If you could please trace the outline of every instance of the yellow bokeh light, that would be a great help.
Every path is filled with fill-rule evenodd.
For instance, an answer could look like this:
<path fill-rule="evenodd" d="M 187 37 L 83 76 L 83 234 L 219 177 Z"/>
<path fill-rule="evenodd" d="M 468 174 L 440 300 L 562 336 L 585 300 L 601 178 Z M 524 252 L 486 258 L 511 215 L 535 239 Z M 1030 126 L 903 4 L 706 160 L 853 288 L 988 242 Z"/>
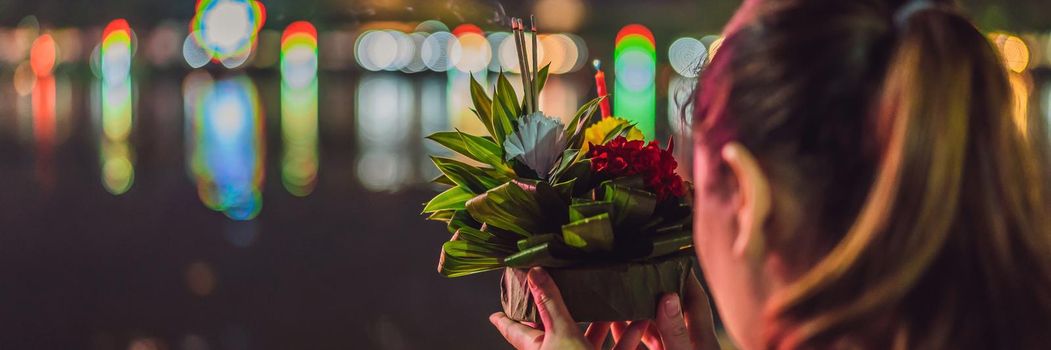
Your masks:
<path fill-rule="evenodd" d="M 1013 72 L 1020 73 L 1026 70 L 1030 62 L 1030 51 L 1028 45 L 1019 37 L 1014 35 L 1002 33 L 993 33 L 990 36 L 994 44 L 1000 52 L 1001 56 L 1006 67 Z"/>

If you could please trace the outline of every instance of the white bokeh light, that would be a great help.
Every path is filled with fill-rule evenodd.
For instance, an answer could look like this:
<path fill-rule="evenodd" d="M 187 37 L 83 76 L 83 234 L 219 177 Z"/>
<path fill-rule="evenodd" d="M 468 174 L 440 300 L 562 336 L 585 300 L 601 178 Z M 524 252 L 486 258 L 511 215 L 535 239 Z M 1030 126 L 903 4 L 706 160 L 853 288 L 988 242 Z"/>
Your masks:
<path fill-rule="evenodd" d="M 317 75 L 318 63 L 317 53 L 313 47 L 308 45 L 294 45 L 284 52 L 281 64 L 282 76 L 284 80 L 290 87 L 297 88 L 301 88 L 306 86 L 313 82 Z"/>
<path fill-rule="evenodd" d="M 457 69 L 463 72 L 481 72 L 488 68 L 492 55 L 492 50 L 487 39 L 482 35 L 475 33 L 465 33 L 459 37 L 459 41 L 462 51 L 462 57 L 455 65 Z"/>
<path fill-rule="evenodd" d="M 697 77 L 702 63 L 707 59 L 707 50 L 704 45 L 700 40 L 689 37 L 683 37 L 676 40 L 669 46 L 668 57 L 671 66 L 679 75 L 689 78 Z"/>
<path fill-rule="evenodd" d="M 207 64 L 211 58 L 205 50 L 197 44 L 193 33 L 189 34 L 183 42 L 182 53 L 184 59 L 191 68 L 200 68 Z"/>
<path fill-rule="evenodd" d="M 458 39 L 450 33 L 446 32 L 437 32 L 430 35 L 426 38 L 421 46 L 421 58 L 426 66 L 432 70 L 440 72 L 446 71 L 454 67 L 460 60 L 462 56 L 462 48 Z"/>
<path fill-rule="evenodd" d="M 245 2 L 222 1 L 205 13 L 203 19 L 204 29 L 203 37 L 205 44 L 222 55 L 229 55 L 241 48 L 244 43 L 249 40 L 254 29 L 254 25 L 249 16 L 251 9 L 249 4 Z"/>

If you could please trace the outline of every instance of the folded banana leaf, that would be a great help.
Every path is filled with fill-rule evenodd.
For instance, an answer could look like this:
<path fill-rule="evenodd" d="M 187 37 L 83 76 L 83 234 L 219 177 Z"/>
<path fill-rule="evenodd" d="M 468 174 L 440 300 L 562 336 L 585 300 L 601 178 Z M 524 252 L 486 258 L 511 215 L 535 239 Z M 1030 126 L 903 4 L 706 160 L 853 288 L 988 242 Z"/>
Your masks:
<path fill-rule="evenodd" d="M 656 315 L 656 307 L 661 296 L 667 293 L 684 293 L 686 284 L 694 265 L 694 256 L 688 252 L 639 262 L 546 269 L 558 287 L 570 313 L 576 322 L 619 321 L 653 319 Z M 505 313 L 514 320 L 539 323 L 540 319 L 527 283 L 527 269 L 505 268 L 501 281 L 501 302 Z"/>

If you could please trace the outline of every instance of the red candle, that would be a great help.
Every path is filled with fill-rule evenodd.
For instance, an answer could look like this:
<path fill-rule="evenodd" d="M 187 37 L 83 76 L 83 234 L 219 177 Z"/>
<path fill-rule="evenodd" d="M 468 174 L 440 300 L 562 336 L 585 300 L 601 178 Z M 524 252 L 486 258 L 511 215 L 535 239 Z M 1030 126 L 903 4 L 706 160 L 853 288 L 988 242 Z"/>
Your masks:
<path fill-rule="evenodd" d="M 593 64 L 596 70 L 595 79 L 596 83 L 597 95 L 601 97 L 603 96 L 607 97 L 601 101 L 600 104 L 601 115 L 603 119 L 610 118 L 611 116 L 611 112 L 604 72 L 600 69 L 600 60 L 594 60 Z"/>

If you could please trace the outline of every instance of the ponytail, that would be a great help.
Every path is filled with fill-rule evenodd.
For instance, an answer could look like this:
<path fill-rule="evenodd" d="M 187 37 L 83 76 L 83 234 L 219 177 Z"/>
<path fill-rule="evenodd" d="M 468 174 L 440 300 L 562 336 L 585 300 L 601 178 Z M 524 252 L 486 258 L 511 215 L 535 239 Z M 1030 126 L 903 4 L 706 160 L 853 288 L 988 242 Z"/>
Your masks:
<path fill-rule="evenodd" d="M 770 347 L 785 348 L 834 345 L 851 337 L 849 330 L 868 329 L 885 336 L 886 346 L 936 348 L 976 347 L 987 348 L 1029 348 L 1048 345 L 1047 327 L 1051 324 L 1051 216 L 1047 184 L 1048 164 L 1041 133 L 1028 138 L 1010 116 L 1010 94 L 1005 70 L 991 45 L 969 21 L 947 6 L 905 6 L 894 20 L 897 32 L 881 88 L 874 96 L 869 123 L 879 155 L 870 187 L 854 223 L 826 255 L 774 300 L 768 315 L 773 320 L 768 336 Z"/>

